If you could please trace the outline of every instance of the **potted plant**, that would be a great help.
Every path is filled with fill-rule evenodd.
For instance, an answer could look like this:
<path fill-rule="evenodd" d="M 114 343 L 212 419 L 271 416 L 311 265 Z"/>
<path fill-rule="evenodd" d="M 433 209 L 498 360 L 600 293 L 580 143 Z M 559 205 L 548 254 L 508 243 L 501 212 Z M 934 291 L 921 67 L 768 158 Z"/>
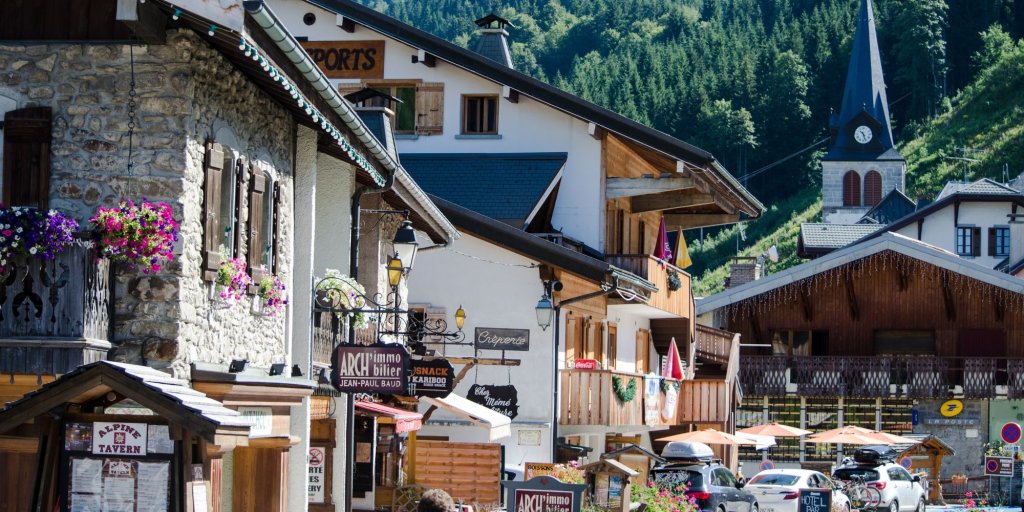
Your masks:
<path fill-rule="evenodd" d="M 679 273 L 675 270 L 670 267 L 667 271 L 667 284 L 670 291 L 674 291 L 679 290 L 682 286 L 682 281 Z"/>
<path fill-rule="evenodd" d="M 177 239 L 179 226 L 173 219 L 171 207 L 165 202 L 151 203 L 145 200 L 137 206 L 132 200 L 120 200 L 118 207 L 100 207 L 95 216 L 90 219 L 99 256 L 108 258 L 116 262 L 124 262 L 132 269 L 138 269 L 147 274 L 160 271 L 164 265 L 173 260 L 173 248 Z"/>
<path fill-rule="evenodd" d="M 27 256 L 40 260 L 51 260 L 74 242 L 74 235 L 79 226 L 75 220 L 55 210 L 46 211 L 27 207 L 5 207 L 0 203 L 0 273 L 4 272 L 8 264 L 17 256 Z"/>
<path fill-rule="evenodd" d="M 218 299 L 228 306 L 232 306 L 244 298 L 248 287 L 252 284 L 252 280 L 247 271 L 247 264 L 240 258 L 229 258 L 223 260 L 218 270 L 217 276 L 214 285 L 214 291 Z"/>
<path fill-rule="evenodd" d="M 316 288 L 317 300 L 318 304 L 338 310 L 338 317 L 346 316 L 353 322 L 353 326 L 357 328 L 365 327 L 368 323 L 365 314 L 360 310 L 366 303 L 364 287 L 356 280 L 334 269 L 327 269 L 324 277 L 318 281 Z"/>
<path fill-rule="evenodd" d="M 267 316 L 273 316 L 282 311 L 288 303 L 284 281 L 277 275 L 269 273 L 264 273 L 258 289 L 257 295 L 261 298 L 261 313 Z"/>

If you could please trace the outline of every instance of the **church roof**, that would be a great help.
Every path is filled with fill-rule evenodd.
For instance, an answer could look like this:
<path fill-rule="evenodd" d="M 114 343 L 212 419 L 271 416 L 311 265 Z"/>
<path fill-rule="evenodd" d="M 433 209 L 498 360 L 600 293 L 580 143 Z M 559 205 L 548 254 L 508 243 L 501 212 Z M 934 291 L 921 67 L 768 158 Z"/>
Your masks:
<path fill-rule="evenodd" d="M 889 110 L 871 0 L 861 0 L 855 37 L 853 42 L 841 108 L 838 118 L 834 119 L 833 127 L 839 129 L 834 144 L 826 156 L 826 160 L 898 160 L 903 159 L 895 149 L 889 119 Z M 881 125 L 877 135 L 880 148 L 865 154 L 850 154 L 849 147 L 856 147 L 850 139 L 853 131 L 845 129 L 861 112 L 865 112 Z"/>

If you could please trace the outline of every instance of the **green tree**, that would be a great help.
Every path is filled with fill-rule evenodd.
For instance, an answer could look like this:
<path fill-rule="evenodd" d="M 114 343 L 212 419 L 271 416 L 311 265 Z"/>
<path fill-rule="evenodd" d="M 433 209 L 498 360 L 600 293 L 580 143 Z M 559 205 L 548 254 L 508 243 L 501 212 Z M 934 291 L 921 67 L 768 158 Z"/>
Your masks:
<path fill-rule="evenodd" d="M 698 119 L 703 127 L 699 137 L 703 145 L 719 154 L 720 159 L 735 172 L 742 172 L 748 152 L 758 145 L 753 120 L 749 111 L 742 107 L 735 108 L 730 100 L 718 99 L 702 108 Z"/>
<path fill-rule="evenodd" d="M 994 24 L 981 33 L 981 47 L 972 57 L 972 63 L 976 68 L 981 69 L 990 67 L 1002 58 L 1014 48 L 1014 43 L 1010 35 L 997 24 Z"/>
<path fill-rule="evenodd" d="M 889 4 L 889 18 L 886 24 L 892 40 L 892 64 L 889 69 L 901 94 L 911 94 L 912 98 L 903 120 L 925 116 L 932 117 L 936 114 L 939 101 L 943 95 L 945 73 L 947 69 L 945 30 L 947 26 L 947 5 L 945 0 L 900 0 Z"/>

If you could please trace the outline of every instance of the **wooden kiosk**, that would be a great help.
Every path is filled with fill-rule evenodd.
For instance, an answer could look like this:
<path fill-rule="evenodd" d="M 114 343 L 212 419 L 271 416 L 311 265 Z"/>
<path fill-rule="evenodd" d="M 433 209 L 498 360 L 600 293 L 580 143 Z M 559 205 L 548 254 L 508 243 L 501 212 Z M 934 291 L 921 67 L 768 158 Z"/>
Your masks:
<path fill-rule="evenodd" d="M 608 511 L 615 511 L 628 512 L 630 508 L 630 497 L 631 479 L 638 477 L 640 473 L 614 459 L 602 459 L 596 462 L 582 466 L 590 492 L 594 499 L 593 505 Z"/>
<path fill-rule="evenodd" d="M 82 366 L 12 403 L 0 412 L 0 466 L 8 479 L 0 489 L 0 500 L 11 510 L 117 509 L 138 512 L 220 511 L 222 455 L 249 442 L 250 422 L 233 410 L 187 386 L 186 382 L 148 367 L 103 361 Z M 107 414 L 108 409 L 132 410 L 133 414 Z"/>
<path fill-rule="evenodd" d="M 915 438 L 920 437 L 920 442 L 902 451 L 899 457 L 911 457 L 913 470 L 927 469 L 931 480 L 928 491 L 928 505 L 945 505 L 942 493 L 940 474 L 943 457 L 955 455 L 955 451 L 949 446 L 938 438 L 930 434 L 909 434 L 905 437 Z"/>

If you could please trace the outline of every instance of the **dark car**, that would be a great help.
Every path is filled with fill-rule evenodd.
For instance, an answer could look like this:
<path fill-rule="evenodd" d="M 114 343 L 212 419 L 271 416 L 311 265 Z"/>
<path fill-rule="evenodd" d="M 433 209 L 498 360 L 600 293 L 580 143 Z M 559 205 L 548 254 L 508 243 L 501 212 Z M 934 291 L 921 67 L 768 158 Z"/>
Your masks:
<path fill-rule="evenodd" d="M 654 468 L 651 473 L 651 480 L 657 484 L 666 484 L 670 485 L 685 484 L 687 488 L 686 495 L 695 499 L 697 505 L 703 512 L 758 512 L 759 507 L 753 494 L 743 489 L 744 484 L 738 481 L 735 476 L 728 468 L 709 457 L 687 458 L 677 458 L 665 457 L 671 460 Z M 672 451 L 667 446 L 662 457 Z M 709 454 L 711 448 L 702 445 Z M 686 443 L 691 446 L 700 443 Z"/>

